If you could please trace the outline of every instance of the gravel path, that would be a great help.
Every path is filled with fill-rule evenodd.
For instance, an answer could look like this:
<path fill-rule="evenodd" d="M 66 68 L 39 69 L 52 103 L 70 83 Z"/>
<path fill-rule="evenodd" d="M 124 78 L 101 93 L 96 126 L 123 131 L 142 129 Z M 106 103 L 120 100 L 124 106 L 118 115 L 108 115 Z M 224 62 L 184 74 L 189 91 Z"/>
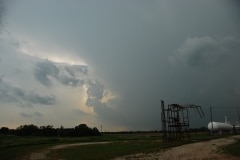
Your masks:
<path fill-rule="evenodd" d="M 236 135 L 238 136 L 233 136 L 231 137 L 218 139 L 207 141 L 188 144 L 176 147 L 163 151 L 145 154 L 143 153 L 131 155 L 120 157 L 118 157 L 112 160 L 239 160 L 239 158 L 224 154 L 219 150 L 219 147 L 233 143 L 237 141 L 237 139 L 240 139 L 240 135 Z"/>
<path fill-rule="evenodd" d="M 28 157 L 28 160 L 43 160 L 47 159 L 47 153 L 51 152 L 51 150 L 55 150 L 69 147 L 78 146 L 85 145 L 100 144 L 105 144 L 110 142 L 87 142 L 85 143 L 79 143 L 67 144 L 57 145 L 53 147 L 49 148 L 45 150 L 31 153 Z"/>

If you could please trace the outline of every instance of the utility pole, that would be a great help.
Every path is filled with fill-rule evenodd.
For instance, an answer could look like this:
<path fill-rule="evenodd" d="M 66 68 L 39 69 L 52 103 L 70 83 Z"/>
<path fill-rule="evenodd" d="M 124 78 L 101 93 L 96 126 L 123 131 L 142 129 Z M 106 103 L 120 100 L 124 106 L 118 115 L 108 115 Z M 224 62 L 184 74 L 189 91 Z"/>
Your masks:
<path fill-rule="evenodd" d="M 238 122 L 236 123 L 240 123 L 240 117 L 239 108 L 237 107 L 236 106 L 238 118 Z"/>
<path fill-rule="evenodd" d="M 101 128 L 101 134 L 102 132 L 102 125 L 100 126 Z"/>
<path fill-rule="evenodd" d="M 163 140 L 166 140 L 167 138 L 167 132 L 166 121 L 165 110 L 164 106 L 164 102 L 165 101 L 161 100 L 161 108 L 162 112 L 161 113 L 162 127 L 163 136 Z"/>
<path fill-rule="evenodd" d="M 211 131 L 211 135 L 213 135 L 213 126 L 212 113 L 212 107 L 210 105 L 210 111 L 211 123 L 211 127 L 212 127 Z"/>

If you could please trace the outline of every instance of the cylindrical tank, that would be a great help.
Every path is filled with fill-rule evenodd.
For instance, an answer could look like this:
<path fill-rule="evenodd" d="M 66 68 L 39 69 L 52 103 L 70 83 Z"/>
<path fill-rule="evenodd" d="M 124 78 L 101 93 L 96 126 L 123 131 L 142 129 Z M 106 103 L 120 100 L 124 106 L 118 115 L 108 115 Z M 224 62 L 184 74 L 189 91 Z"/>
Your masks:
<path fill-rule="evenodd" d="M 211 122 L 208 124 L 208 128 L 209 130 L 218 131 L 229 131 L 233 129 L 233 126 L 230 124 L 218 122 Z"/>

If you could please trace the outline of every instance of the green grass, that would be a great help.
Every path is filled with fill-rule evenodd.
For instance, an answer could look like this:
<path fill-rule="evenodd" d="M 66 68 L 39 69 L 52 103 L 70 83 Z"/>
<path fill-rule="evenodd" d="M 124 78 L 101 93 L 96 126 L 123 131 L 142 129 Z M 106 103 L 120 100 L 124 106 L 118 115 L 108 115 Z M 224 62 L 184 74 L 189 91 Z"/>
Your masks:
<path fill-rule="evenodd" d="M 47 156 L 51 159 L 58 159 L 77 160 L 79 159 L 84 160 L 92 159 L 90 160 L 100 160 L 109 159 L 120 156 L 137 153 L 142 152 L 150 152 L 157 151 L 176 146 L 182 145 L 187 143 L 191 143 L 194 141 L 190 140 L 174 142 L 168 143 L 170 142 L 162 142 L 162 135 L 159 133 L 134 133 L 130 134 L 109 134 L 102 136 L 101 140 L 112 142 L 108 144 L 89 145 L 85 146 L 77 146 L 53 151 Z M 197 141 L 204 140 L 208 140 L 210 136 L 201 134 L 197 134 L 193 136 Z M 215 137 L 210 137 L 213 138 Z"/>
<path fill-rule="evenodd" d="M 222 149 L 224 152 L 225 153 L 230 154 L 237 157 L 240 157 L 240 150 L 239 152 L 240 146 L 240 140 L 237 141 L 237 142 L 223 147 Z"/>
<path fill-rule="evenodd" d="M 114 157 L 119 156 L 141 152 L 154 151 L 152 150 L 159 147 L 161 142 L 153 141 L 144 141 L 132 140 L 123 142 L 125 141 L 114 142 L 107 144 L 90 145 L 74 147 L 57 150 L 54 151 L 49 154 L 50 159 L 61 159 L 61 158 L 69 160 L 80 160 L 78 159 L 85 160 L 90 160 L 88 159 L 95 160 L 102 160 L 109 159 Z"/>
<path fill-rule="evenodd" d="M 32 137 L 20 137 L 16 136 L 0 135 L 0 154 L 1 160 L 6 160 L 19 159 L 27 153 L 31 152 L 40 148 L 43 148 L 48 146 L 48 144 L 51 144 L 57 141 L 57 140 L 53 138 L 47 139 L 48 138 Z"/>
<path fill-rule="evenodd" d="M 48 156 L 52 159 L 56 157 L 60 159 L 74 160 L 75 159 L 109 159 L 114 157 L 119 156 L 140 152 L 144 152 L 157 151 L 167 148 L 200 141 L 213 139 L 217 138 L 221 138 L 224 136 L 210 136 L 205 133 L 191 134 L 191 140 L 182 141 L 176 142 L 161 142 L 163 136 L 159 133 L 139 133 L 123 134 L 117 133 L 119 134 L 105 134 L 101 136 L 91 137 L 33 137 L 22 137 L 14 136 L 0 135 L 0 159 L 3 160 L 19 160 L 26 158 L 25 156 L 30 153 L 41 150 L 60 144 L 66 144 L 84 142 L 112 142 L 107 144 L 90 145 L 84 146 L 78 146 L 57 150 L 50 152 Z"/>
<path fill-rule="evenodd" d="M 0 135 L 0 159 L 3 160 L 10 160 L 21 159 L 28 153 L 30 153 L 34 151 L 43 149 L 52 146 L 59 144 L 72 143 L 86 142 L 97 141 L 96 137 L 68 137 L 64 138 L 58 137 L 34 137 L 26 136 L 28 137 L 23 137 L 8 135 Z"/>

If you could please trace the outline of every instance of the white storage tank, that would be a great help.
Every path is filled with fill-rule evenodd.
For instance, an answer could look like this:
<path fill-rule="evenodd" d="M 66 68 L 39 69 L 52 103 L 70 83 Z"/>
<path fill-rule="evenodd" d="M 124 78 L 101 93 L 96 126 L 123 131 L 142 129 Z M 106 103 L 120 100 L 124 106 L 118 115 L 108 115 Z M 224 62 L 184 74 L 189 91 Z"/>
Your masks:
<path fill-rule="evenodd" d="M 234 128 L 233 127 L 231 124 L 218 122 L 210 122 L 208 125 L 208 129 L 211 131 L 230 131 Z"/>

